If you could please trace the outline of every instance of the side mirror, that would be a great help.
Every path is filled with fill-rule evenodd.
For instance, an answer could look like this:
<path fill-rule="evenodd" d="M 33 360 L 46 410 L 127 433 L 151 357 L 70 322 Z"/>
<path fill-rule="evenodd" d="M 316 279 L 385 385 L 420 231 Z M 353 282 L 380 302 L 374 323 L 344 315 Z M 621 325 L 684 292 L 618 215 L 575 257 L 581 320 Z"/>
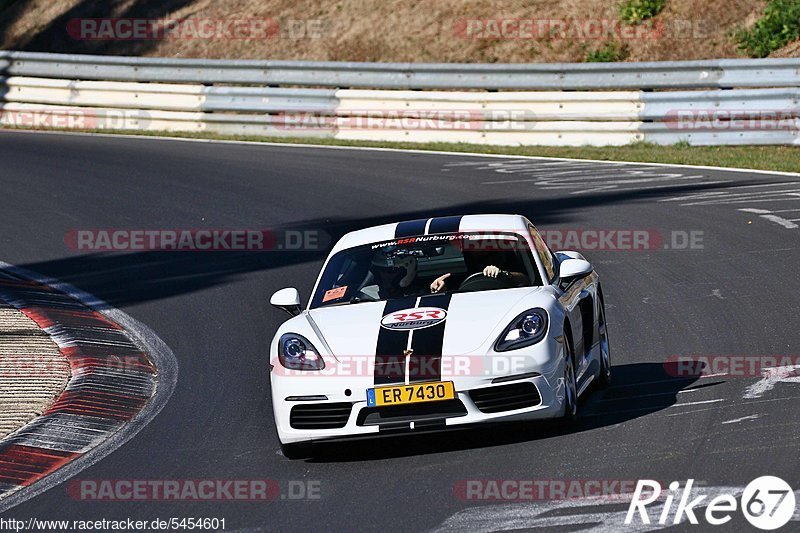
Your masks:
<path fill-rule="evenodd" d="M 293 288 L 284 288 L 274 293 L 270 299 L 270 304 L 285 311 L 293 316 L 300 314 L 300 298 L 298 290 L 292 287 Z"/>
<path fill-rule="evenodd" d="M 585 257 L 580 253 L 576 251 L 566 251 L 562 250 L 555 253 L 561 259 L 578 259 L 585 260 Z"/>
<path fill-rule="evenodd" d="M 560 269 L 559 273 L 561 280 L 570 281 L 589 275 L 593 270 L 593 266 L 589 262 L 582 259 L 565 259 L 560 264 Z"/>

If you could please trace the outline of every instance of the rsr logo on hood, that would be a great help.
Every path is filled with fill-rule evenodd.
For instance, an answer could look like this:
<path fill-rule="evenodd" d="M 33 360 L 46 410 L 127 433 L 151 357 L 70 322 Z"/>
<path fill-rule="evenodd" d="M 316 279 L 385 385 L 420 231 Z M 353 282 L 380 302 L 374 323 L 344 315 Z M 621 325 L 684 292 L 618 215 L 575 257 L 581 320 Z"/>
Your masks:
<path fill-rule="evenodd" d="M 384 316 L 381 321 L 381 326 L 387 329 L 396 330 L 410 330 L 426 328 L 438 324 L 446 319 L 447 313 L 444 309 L 433 307 L 419 307 L 406 309 L 391 313 Z"/>

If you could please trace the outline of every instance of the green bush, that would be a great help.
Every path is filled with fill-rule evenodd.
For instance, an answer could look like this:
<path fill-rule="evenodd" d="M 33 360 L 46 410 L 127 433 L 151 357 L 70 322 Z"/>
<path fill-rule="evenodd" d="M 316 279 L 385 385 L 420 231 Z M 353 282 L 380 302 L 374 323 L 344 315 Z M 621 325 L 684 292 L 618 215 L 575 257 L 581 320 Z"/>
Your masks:
<path fill-rule="evenodd" d="M 595 50 L 589 50 L 586 54 L 584 61 L 587 62 L 617 62 L 625 60 L 628 55 L 628 51 L 626 47 L 621 45 L 614 41 L 607 41 L 602 48 Z"/>
<path fill-rule="evenodd" d="M 638 24 L 647 19 L 651 18 L 660 13 L 666 4 L 666 0 L 625 0 L 620 6 L 620 18 L 627 23 Z"/>
<path fill-rule="evenodd" d="M 743 29 L 735 32 L 734 36 L 741 50 L 745 51 L 752 57 L 765 57 L 800 36 L 800 0 L 770 0 L 762 16 L 750 30 Z"/>

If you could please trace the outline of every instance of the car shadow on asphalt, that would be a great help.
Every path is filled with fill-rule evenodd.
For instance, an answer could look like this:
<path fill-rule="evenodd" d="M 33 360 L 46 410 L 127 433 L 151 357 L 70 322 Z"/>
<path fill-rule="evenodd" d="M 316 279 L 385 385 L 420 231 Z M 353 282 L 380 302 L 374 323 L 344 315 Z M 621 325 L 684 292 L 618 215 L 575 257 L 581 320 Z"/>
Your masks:
<path fill-rule="evenodd" d="M 659 363 L 649 362 L 613 366 L 613 385 L 603 390 L 593 389 L 582 397 L 578 420 L 571 424 L 550 420 L 502 423 L 434 433 L 415 434 L 411 433 L 379 439 L 379 446 L 374 438 L 316 443 L 309 448 L 304 460 L 308 462 L 358 462 L 473 449 L 491 448 L 518 443 L 540 441 L 617 425 L 664 411 L 676 404 L 679 392 L 687 390 L 718 385 L 722 382 L 697 383 L 703 372 L 703 367 L 685 365 L 675 362 Z"/>
<path fill-rule="evenodd" d="M 308 266 L 309 271 L 285 270 L 281 275 L 281 285 L 266 286 L 264 293 L 254 295 L 261 301 L 273 290 L 292 284 L 308 294 L 317 275 L 316 265 L 321 264 L 336 240 L 348 232 L 377 225 L 430 217 L 473 214 L 517 213 L 528 217 L 540 227 L 574 224 L 576 215 L 587 209 L 632 203 L 692 192 L 708 191 L 731 184 L 714 185 L 687 185 L 648 190 L 632 190 L 572 195 L 556 198 L 491 199 L 460 203 L 444 203 L 439 208 L 419 209 L 387 209 L 381 213 L 354 213 L 346 217 L 303 220 L 268 229 L 278 234 L 288 231 L 297 233 L 318 232 L 321 245 L 303 250 L 235 251 L 157 251 L 86 253 L 19 265 L 30 270 L 50 276 L 78 287 L 116 307 L 169 298 L 236 282 L 249 275 L 290 267 Z M 281 311 L 274 310 L 267 317 L 275 326 L 284 317 Z"/>

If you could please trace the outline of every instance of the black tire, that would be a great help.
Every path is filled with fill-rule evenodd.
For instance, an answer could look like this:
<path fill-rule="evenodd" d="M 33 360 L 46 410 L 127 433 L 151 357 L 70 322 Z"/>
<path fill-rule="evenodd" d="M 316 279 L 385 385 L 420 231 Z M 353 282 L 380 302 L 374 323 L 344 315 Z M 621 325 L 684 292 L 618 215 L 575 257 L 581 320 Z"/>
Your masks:
<path fill-rule="evenodd" d="M 577 382 L 575 372 L 574 357 L 571 340 L 569 336 L 565 335 L 565 362 L 564 383 L 565 387 L 564 392 L 564 412 L 561 418 L 562 422 L 569 424 L 574 423 L 578 417 L 578 405 Z"/>
<path fill-rule="evenodd" d="M 610 354 L 610 344 L 609 346 L 607 327 L 605 316 L 604 304 L 601 298 L 599 309 L 598 323 L 600 356 L 600 374 L 598 383 L 601 388 L 608 388 L 611 384 L 612 378 L 612 374 Z"/>

